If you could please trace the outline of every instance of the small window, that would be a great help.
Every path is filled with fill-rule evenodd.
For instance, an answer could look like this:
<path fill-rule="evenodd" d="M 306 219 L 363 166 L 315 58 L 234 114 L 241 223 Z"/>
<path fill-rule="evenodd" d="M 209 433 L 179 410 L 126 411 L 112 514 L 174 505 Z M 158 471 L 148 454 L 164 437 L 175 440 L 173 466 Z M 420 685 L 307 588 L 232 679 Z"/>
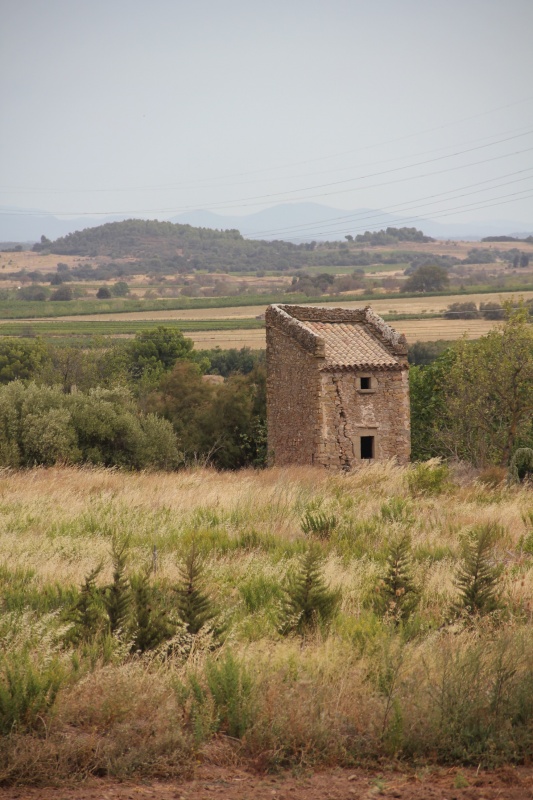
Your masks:
<path fill-rule="evenodd" d="M 363 390 L 370 390 L 371 388 L 371 378 L 369 377 L 361 377 L 360 380 L 360 389 Z"/>
<path fill-rule="evenodd" d="M 374 459 L 374 436 L 362 436 L 360 440 L 361 444 L 361 459 Z"/>

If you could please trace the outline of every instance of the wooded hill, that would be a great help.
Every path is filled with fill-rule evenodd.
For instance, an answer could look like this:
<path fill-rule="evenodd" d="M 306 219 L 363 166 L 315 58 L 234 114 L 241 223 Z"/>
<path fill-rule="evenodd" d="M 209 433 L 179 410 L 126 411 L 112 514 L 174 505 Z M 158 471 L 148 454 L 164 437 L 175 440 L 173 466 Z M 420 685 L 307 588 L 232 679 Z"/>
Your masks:
<path fill-rule="evenodd" d="M 88 275 L 87 264 L 71 271 L 74 278 L 83 279 L 91 278 L 104 279 L 110 273 L 124 275 L 141 273 L 164 274 L 185 273 L 197 270 L 228 272 L 286 271 L 311 266 L 364 266 L 375 263 L 403 263 L 410 258 L 407 252 L 370 253 L 351 243 L 332 242 L 296 244 L 284 241 L 261 241 L 245 239 L 237 230 L 214 230 L 173 223 L 130 219 L 126 221 L 111 223 L 75 232 L 52 242 L 43 236 L 33 249 L 37 251 L 62 255 L 75 255 L 99 260 L 98 267 L 90 266 Z M 390 229 L 386 231 L 389 244 L 406 240 L 405 229 Z M 106 258 L 112 261 L 122 261 L 118 270 L 102 263 Z"/>

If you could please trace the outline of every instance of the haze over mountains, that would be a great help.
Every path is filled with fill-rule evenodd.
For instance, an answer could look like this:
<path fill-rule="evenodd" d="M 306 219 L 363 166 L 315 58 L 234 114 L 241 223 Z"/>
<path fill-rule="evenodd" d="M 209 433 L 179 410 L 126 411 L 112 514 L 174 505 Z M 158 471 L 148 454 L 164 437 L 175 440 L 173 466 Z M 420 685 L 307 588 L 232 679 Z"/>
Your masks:
<path fill-rule="evenodd" d="M 309 202 L 273 206 L 249 215 L 223 215 L 201 209 L 165 218 L 172 222 L 213 229 L 237 229 L 247 238 L 271 240 L 278 239 L 297 242 L 319 240 L 342 240 L 348 233 L 353 235 L 369 230 L 377 230 L 391 226 L 415 226 L 427 235 L 437 238 L 476 239 L 490 235 L 510 235 L 525 236 L 533 234 L 533 222 L 510 220 L 489 220 L 482 222 L 456 223 L 388 214 L 380 210 L 363 208 L 352 211 Z M 52 240 L 77 230 L 134 217 L 139 215 L 101 216 L 85 216 L 61 218 L 37 209 L 20 209 L 9 207 L 0 207 L 0 242 L 34 242 L 44 235 Z"/>

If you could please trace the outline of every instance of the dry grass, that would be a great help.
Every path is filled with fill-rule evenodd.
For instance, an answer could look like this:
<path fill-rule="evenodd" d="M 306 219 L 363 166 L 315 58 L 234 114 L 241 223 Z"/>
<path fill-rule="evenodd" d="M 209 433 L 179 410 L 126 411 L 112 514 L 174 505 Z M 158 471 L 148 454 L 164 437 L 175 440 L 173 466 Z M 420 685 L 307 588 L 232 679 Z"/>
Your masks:
<path fill-rule="evenodd" d="M 414 468 L 377 463 L 345 476 L 307 467 L 221 474 L 210 470 L 135 474 L 97 469 L 60 468 L 2 472 L 0 476 L 0 628 L 5 658 L 19 664 L 24 652 L 42 675 L 55 664 L 63 677 L 59 694 L 48 711 L 41 712 L 30 729 L 14 728 L 0 757 L 0 781 L 43 782 L 93 774 L 166 776 L 186 773 L 198 754 L 221 761 L 250 760 L 260 768 L 313 764 L 348 765 L 391 756 L 463 763 L 522 761 L 528 751 L 533 712 L 533 657 L 530 630 L 533 608 L 533 496 L 530 489 L 481 484 L 467 468 L 457 469 L 448 483 L 416 484 Z M 159 557 L 155 583 L 163 588 L 178 581 L 178 562 L 194 538 L 206 555 L 207 585 L 227 625 L 224 646 L 213 653 L 211 637 L 199 637 L 193 647 L 130 656 L 128 642 L 118 639 L 65 650 L 62 611 L 74 589 L 101 560 L 106 566 L 98 581 L 109 581 L 111 538 L 130 538 L 130 569 L 138 570 L 150 562 L 154 544 Z M 279 597 L 286 576 L 312 539 L 300 527 L 304 513 L 319 510 L 336 517 L 337 525 L 329 539 L 316 541 L 323 550 L 325 579 L 343 595 L 339 612 L 329 629 L 318 629 L 303 640 L 278 634 Z M 483 523 L 501 526 L 501 537 L 493 556 L 504 568 L 502 590 L 507 609 L 503 626 L 499 617 L 464 626 L 449 623 L 449 608 L 456 594 L 454 579 L 464 533 Z M 384 566 L 388 541 L 406 532 L 411 535 L 414 577 L 422 598 L 414 620 L 399 629 L 372 613 L 370 601 Z M 0 658 L 0 686 L 6 678 Z M 225 746 L 211 746 L 224 736 Z"/>

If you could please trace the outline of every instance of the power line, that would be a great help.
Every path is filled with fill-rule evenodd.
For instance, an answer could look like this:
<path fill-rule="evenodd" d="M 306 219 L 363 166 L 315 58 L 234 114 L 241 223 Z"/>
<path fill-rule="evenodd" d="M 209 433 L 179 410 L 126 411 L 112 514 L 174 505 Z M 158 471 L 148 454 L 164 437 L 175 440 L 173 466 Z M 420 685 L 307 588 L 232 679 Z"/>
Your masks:
<path fill-rule="evenodd" d="M 264 205 L 264 199 L 276 198 L 315 188 L 325 188 L 378 176 L 438 161 L 447 158 L 451 158 L 509 140 L 502 140 L 491 145 L 485 145 L 418 163 L 340 181 L 323 184 L 304 189 L 260 195 L 204 206 L 204 210 L 222 208 L 229 205 L 234 206 L 239 203 L 244 207 L 251 207 L 255 205 Z M 415 180 L 461 169 L 484 164 L 532 151 L 533 147 L 530 147 L 475 162 L 454 166 L 420 175 L 408 176 L 394 180 L 368 186 L 352 187 L 345 189 L 339 189 L 332 192 L 322 192 L 318 195 L 309 195 L 298 198 L 289 198 L 301 200 L 311 199 L 316 197 L 370 189 L 402 182 Z M 47 213 L 57 216 L 102 216 L 132 214 L 179 213 L 185 211 L 193 210 L 193 206 L 180 208 L 127 211 L 115 210 L 104 212 L 62 212 L 56 211 Z M 0 213 L 11 216 L 42 216 L 42 211 L 18 211 Z M 249 202 L 247 201 L 263 201 L 263 202 Z"/>
<path fill-rule="evenodd" d="M 318 226 L 329 226 L 342 222 L 345 226 L 351 221 L 355 223 L 361 219 L 371 219 L 377 215 L 368 216 L 366 212 L 352 212 L 352 213 L 328 219 L 318 220 L 313 223 L 308 223 L 258 231 L 246 235 L 250 237 L 265 235 L 269 236 L 292 231 L 302 231 L 308 228 L 316 230 Z M 497 177 L 459 187 L 455 189 L 429 195 L 411 201 L 407 201 L 387 207 L 381 210 L 377 217 L 389 214 L 391 210 L 396 210 L 397 213 L 403 211 L 402 207 L 407 206 L 406 210 L 412 208 L 412 203 L 418 203 L 435 198 L 443 198 L 428 204 L 431 205 L 444 201 L 444 195 L 448 195 L 461 190 L 483 185 L 503 178 L 521 174 L 525 172 L 532 172 L 532 167 Z M 486 187 L 469 193 L 457 195 L 457 198 L 471 194 L 498 188 L 525 180 L 529 180 L 532 176 L 527 177 L 490 187 Z M 455 197 L 451 197 L 447 200 L 457 199 Z"/>

